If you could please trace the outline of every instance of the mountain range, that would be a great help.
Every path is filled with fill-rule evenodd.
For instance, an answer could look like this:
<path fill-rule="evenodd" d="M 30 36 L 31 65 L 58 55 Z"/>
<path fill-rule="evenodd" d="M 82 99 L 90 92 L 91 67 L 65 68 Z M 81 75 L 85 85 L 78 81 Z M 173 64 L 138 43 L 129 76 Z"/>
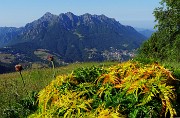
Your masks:
<path fill-rule="evenodd" d="M 79 61 L 81 62 L 86 61 L 92 61 L 115 60 L 125 60 L 133 56 L 135 51 L 147 38 L 138 32 L 131 26 L 125 26 L 120 23 L 113 18 L 109 18 L 104 15 L 92 15 L 87 13 L 79 16 L 75 15 L 71 12 L 63 13 L 56 15 L 47 12 L 40 18 L 30 23 L 28 23 L 23 27 L 18 28 L 12 27 L 0 27 L 0 62 L 12 65 L 18 63 L 22 63 L 26 64 L 31 67 L 34 63 L 38 64 L 41 63 L 40 65 L 49 63 L 46 60 L 47 55 L 53 55 L 55 58 L 57 64 L 68 63 Z"/>
<path fill-rule="evenodd" d="M 153 29 L 148 29 L 140 28 L 136 28 L 134 29 L 143 35 L 148 38 L 150 38 L 152 34 L 157 30 Z"/>

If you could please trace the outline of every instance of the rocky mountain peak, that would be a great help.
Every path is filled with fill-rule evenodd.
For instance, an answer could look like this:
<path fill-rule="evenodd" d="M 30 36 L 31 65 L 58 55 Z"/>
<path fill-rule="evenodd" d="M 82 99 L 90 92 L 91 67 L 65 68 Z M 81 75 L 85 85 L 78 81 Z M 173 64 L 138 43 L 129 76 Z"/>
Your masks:
<path fill-rule="evenodd" d="M 49 12 L 47 12 L 43 15 L 48 17 L 54 15 Z"/>
<path fill-rule="evenodd" d="M 66 22 L 72 24 L 69 22 L 77 22 L 78 20 L 78 16 L 77 16 L 70 12 L 66 12 L 68 13 L 61 13 L 59 16 L 59 20 L 63 22 Z"/>
<path fill-rule="evenodd" d="M 30 23 L 27 23 L 25 27 L 26 29 L 27 30 L 36 28 L 41 26 L 44 27 L 48 27 L 49 24 L 55 24 L 53 23 L 57 22 L 58 16 L 50 13 L 51 12 L 46 12 L 42 17 Z"/>
<path fill-rule="evenodd" d="M 58 17 L 59 16 L 49 13 L 51 12 L 47 12 L 38 20 L 45 21 L 50 21 Z"/>
<path fill-rule="evenodd" d="M 92 15 L 88 13 L 85 14 L 80 16 L 82 17 L 82 18 L 89 21 L 90 20 L 92 20 L 93 15 Z"/>
<path fill-rule="evenodd" d="M 77 16 L 73 14 L 74 13 L 68 12 L 64 14 L 69 17 L 70 20 L 72 20 Z"/>

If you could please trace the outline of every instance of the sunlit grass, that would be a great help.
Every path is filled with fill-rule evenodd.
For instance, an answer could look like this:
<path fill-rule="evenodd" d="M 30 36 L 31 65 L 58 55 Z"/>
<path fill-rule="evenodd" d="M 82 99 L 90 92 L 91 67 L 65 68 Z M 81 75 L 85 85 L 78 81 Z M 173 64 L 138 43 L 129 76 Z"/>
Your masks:
<path fill-rule="evenodd" d="M 30 118 L 45 117 L 61 117 L 68 118 L 72 117 L 76 118 L 83 117 L 103 117 L 128 117 L 132 118 L 145 117 L 161 117 L 170 116 L 172 118 L 176 115 L 176 110 L 173 103 L 176 99 L 176 94 L 174 90 L 173 82 L 178 81 L 171 75 L 171 71 L 156 63 L 148 64 L 144 65 L 144 64 L 132 61 L 128 61 L 108 68 L 101 68 L 97 67 L 85 68 L 76 69 L 73 73 L 66 75 L 57 76 L 52 82 L 38 93 L 38 108 L 35 112 L 30 115 Z"/>
<path fill-rule="evenodd" d="M 53 74 L 53 72 L 52 68 L 44 68 L 40 69 L 24 70 L 22 72 L 22 76 L 23 76 L 25 84 L 25 89 L 22 80 L 18 72 L 9 73 L 5 74 L 0 74 L 0 118 L 3 113 L 3 110 L 9 106 L 13 105 L 16 102 L 20 99 L 27 97 L 26 90 L 27 90 L 29 94 L 34 91 L 37 92 L 38 92 L 46 86 L 54 79 Z M 76 63 L 70 64 L 66 66 L 55 68 L 56 74 L 57 75 L 62 75 L 71 73 L 73 70 L 82 67 L 89 67 L 94 65 L 95 66 L 109 66 L 119 63 L 117 62 L 87 62 L 85 63 Z"/>

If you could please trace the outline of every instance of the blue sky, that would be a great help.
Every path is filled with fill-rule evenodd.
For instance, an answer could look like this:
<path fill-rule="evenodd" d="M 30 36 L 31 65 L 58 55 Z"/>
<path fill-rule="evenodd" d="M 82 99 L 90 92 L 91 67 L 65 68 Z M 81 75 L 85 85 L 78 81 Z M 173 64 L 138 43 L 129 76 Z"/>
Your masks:
<path fill-rule="evenodd" d="M 154 17 L 152 13 L 153 13 L 154 8 L 155 8 L 161 5 L 159 5 L 160 0 L 1 0 L 0 3 L 0 27 L 8 26 L 12 26 L 16 27 L 25 26 L 25 24 L 33 21 L 39 18 L 47 12 L 52 12 L 50 13 L 58 15 L 61 13 L 71 12 L 75 14 L 76 15 L 81 15 L 87 13 L 100 15 L 103 14 L 109 17 L 114 18 L 122 24 L 142 28 L 153 28 L 154 24 Z"/>

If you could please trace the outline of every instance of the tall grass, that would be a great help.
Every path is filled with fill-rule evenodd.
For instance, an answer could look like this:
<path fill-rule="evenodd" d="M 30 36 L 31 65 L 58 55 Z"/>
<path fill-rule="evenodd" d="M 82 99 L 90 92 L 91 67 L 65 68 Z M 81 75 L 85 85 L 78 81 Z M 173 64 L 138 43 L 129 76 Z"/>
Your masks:
<path fill-rule="evenodd" d="M 14 108 L 14 106 L 17 106 L 17 102 L 19 106 L 20 99 L 21 100 L 28 97 L 26 93 L 26 89 L 29 95 L 33 92 L 38 92 L 46 86 L 54 79 L 53 76 L 54 73 L 51 68 L 44 68 L 42 69 L 38 69 L 28 70 L 22 71 L 22 75 L 24 79 L 25 86 L 25 88 L 23 84 L 20 76 L 19 73 L 15 72 L 14 73 L 2 74 L 0 76 L 0 117 L 5 117 L 7 114 L 2 115 L 4 111 L 16 111 L 17 108 Z M 70 73 L 75 69 L 82 67 L 98 66 L 108 66 L 118 63 L 116 62 L 100 62 L 102 63 L 94 62 L 90 62 L 86 63 L 75 63 L 67 65 L 67 66 L 56 68 L 55 69 L 57 75 L 62 75 Z M 16 113 L 19 114 L 21 113 Z"/>

